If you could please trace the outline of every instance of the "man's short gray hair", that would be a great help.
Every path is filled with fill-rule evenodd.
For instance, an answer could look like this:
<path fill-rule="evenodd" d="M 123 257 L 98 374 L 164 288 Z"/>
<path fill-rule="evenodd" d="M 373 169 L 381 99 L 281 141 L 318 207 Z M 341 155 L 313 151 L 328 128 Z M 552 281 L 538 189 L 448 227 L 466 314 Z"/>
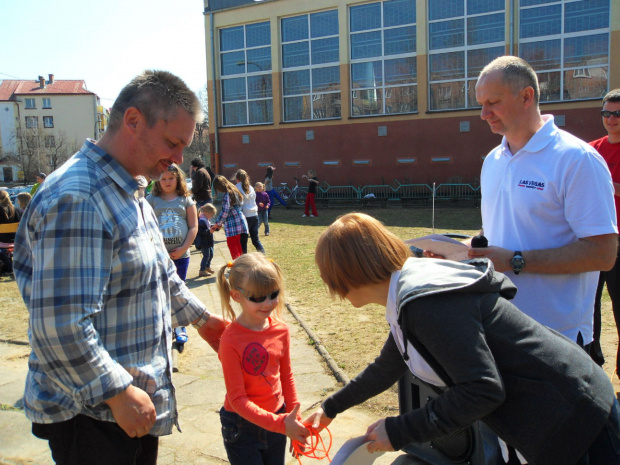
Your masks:
<path fill-rule="evenodd" d="M 532 87 L 534 91 L 534 101 L 538 105 L 540 97 L 540 93 L 538 79 L 535 71 L 526 61 L 521 58 L 513 56 L 502 56 L 494 60 L 483 68 L 478 79 L 493 71 L 501 71 L 503 81 L 512 91 L 514 95 L 527 87 Z"/>

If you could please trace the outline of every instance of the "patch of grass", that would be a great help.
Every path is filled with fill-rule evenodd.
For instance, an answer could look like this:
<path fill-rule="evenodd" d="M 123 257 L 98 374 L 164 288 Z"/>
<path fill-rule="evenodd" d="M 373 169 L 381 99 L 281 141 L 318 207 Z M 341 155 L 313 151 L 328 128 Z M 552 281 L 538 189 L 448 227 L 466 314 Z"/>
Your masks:
<path fill-rule="evenodd" d="M 0 411 L 21 411 L 24 410 L 7 404 L 1 403 L 0 403 Z"/>
<path fill-rule="evenodd" d="M 0 339 L 16 341 L 27 341 L 28 319 L 28 313 L 14 278 L 10 275 L 5 275 L 0 276 L 0 320 L 2 323 L 0 326 Z"/>

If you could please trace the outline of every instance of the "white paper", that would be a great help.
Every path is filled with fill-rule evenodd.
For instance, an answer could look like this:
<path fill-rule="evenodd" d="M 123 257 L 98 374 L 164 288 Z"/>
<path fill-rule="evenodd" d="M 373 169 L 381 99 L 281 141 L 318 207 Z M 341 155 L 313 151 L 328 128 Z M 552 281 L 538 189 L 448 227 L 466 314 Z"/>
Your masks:
<path fill-rule="evenodd" d="M 331 465 L 370 465 L 385 452 L 383 451 L 369 453 L 367 449 L 367 444 L 365 441 L 365 436 L 362 436 L 350 439 L 343 444 L 331 461 Z"/>
<path fill-rule="evenodd" d="M 460 261 L 467 260 L 469 247 L 461 242 L 449 237 L 437 234 L 433 234 L 419 238 L 405 241 L 406 245 L 412 245 L 420 249 L 429 251 L 435 254 L 440 255 L 447 259 L 455 261 Z"/>

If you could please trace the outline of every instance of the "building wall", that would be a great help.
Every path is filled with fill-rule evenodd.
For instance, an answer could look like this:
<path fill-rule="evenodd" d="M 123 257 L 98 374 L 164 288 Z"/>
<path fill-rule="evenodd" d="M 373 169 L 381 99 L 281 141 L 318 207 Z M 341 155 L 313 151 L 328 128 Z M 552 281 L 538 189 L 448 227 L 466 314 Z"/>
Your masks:
<path fill-rule="evenodd" d="M 479 176 L 483 157 L 502 139 L 490 131 L 487 124 L 479 119 L 479 110 L 430 111 L 427 44 L 427 4 L 425 0 L 416 1 L 418 113 L 403 115 L 387 115 L 358 118 L 351 118 L 348 10 L 350 6 L 365 3 L 358 0 L 276 0 L 214 13 L 215 78 L 211 64 L 210 17 L 205 15 L 207 46 L 207 67 L 212 146 L 217 170 L 228 177 L 237 169 L 244 168 L 254 180 L 262 178 L 267 164 L 275 164 L 278 182 L 291 182 L 309 169 L 315 169 L 320 179 L 332 185 L 357 185 L 390 183 L 394 180 L 417 183 L 446 182 L 457 177 L 466 182 L 475 181 Z M 282 86 L 280 20 L 287 16 L 310 13 L 333 8 L 338 8 L 341 105 L 341 119 L 288 123 L 283 122 L 281 90 Z M 253 23 L 268 20 L 271 26 L 271 42 L 273 101 L 273 124 L 221 128 L 220 83 L 218 56 L 218 32 L 220 28 Z M 541 104 L 541 113 L 558 115 L 562 128 L 586 140 L 596 139 L 605 134 L 599 113 L 601 100 L 591 99 Z M 572 82 L 569 74 L 565 75 L 566 89 L 577 98 L 590 88 L 600 88 L 602 80 L 606 78 L 609 89 L 620 87 L 620 61 L 612 58 L 620 55 L 620 3 L 613 1 L 611 5 L 610 59 L 608 76 L 594 76 Z M 510 25 L 506 14 L 506 36 L 505 53 L 509 53 Z M 213 124 L 218 121 L 218 145 L 216 149 Z M 462 133 L 462 126 L 468 124 L 469 130 Z M 517 37 L 516 25 L 512 33 Z"/>
<path fill-rule="evenodd" d="M 14 131 L 16 114 L 15 113 L 15 105 L 11 102 L 0 102 L 0 153 L 8 153 L 16 151 L 16 144 Z"/>

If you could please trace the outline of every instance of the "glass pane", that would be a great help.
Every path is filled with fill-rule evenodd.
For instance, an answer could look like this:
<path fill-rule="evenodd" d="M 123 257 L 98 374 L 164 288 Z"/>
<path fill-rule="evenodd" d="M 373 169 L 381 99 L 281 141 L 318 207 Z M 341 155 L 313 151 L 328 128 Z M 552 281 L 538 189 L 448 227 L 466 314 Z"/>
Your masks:
<path fill-rule="evenodd" d="M 609 0 L 588 0 L 569 3 L 565 3 L 565 23 L 564 27 L 565 33 L 592 30 L 602 28 L 608 28 L 610 23 L 610 4 Z"/>
<path fill-rule="evenodd" d="M 606 33 L 596 35 L 567 38 L 564 41 L 564 66 L 567 67 L 583 66 L 597 64 L 607 64 L 608 60 L 608 55 L 609 35 Z"/>
<path fill-rule="evenodd" d="M 283 95 L 290 95 L 310 93 L 310 74 L 309 70 L 301 70 L 299 71 L 283 72 Z"/>
<path fill-rule="evenodd" d="M 246 102 L 242 102 L 238 103 L 224 104 L 223 107 L 223 126 L 247 124 Z"/>
<path fill-rule="evenodd" d="M 265 98 L 271 98 L 273 94 L 272 93 L 272 76 L 267 74 L 255 76 L 248 76 L 247 80 L 248 90 L 248 99 Z"/>
<path fill-rule="evenodd" d="M 287 42 L 307 39 L 309 38 L 308 29 L 308 19 L 307 15 L 288 18 L 284 18 L 281 20 L 282 30 L 282 42 Z"/>
<path fill-rule="evenodd" d="M 381 27 L 381 7 L 380 3 L 374 3 L 365 5 L 355 6 L 350 8 L 350 31 L 354 32 L 372 29 L 376 29 Z"/>
<path fill-rule="evenodd" d="M 352 104 L 352 116 L 359 116 L 383 114 L 383 94 L 381 89 L 370 89 L 368 90 L 363 90 L 353 91 Z"/>
<path fill-rule="evenodd" d="M 263 22 L 259 23 L 246 25 L 246 40 L 248 48 L 269 45 L 271 44 L 270 30 L 270 26 L 269 22 Z"/>
<path fill-rule="evenodd" d="M 247 51 L 247 72 L 251 73 L 271 70 L 271 47 L 263 47 L 265 48 L 252 49 Z"/>
<path fill-rule="evenodd" d="M 252 101 L 248 103 L 249 113 L 249 123 L 252 124 L 269 123 L 273 122 L 273 104 L 271 99 L 268 100 Z"/>
<path fill-rule="evenodd" d="M 309 57 L 309 42 L 305 41 L 303 42 L 298 42 L 289 44 L 285 44 L 282 46 L 283 52 L 283 68 L 287 68 L 303 66 L 307 66 L 310 64 Z"/>
<path fill-rule="evenodd" d="M 389 85 L 411 83 L 416 83 L 417 73 L 416 57 L 409 57 L 385 61 L 385 85 Z"/>
<path fill-rule="evenodd" d="M 384 27 L 388 27 L 401 25 L 412 24 L 416 22 L 416 7 L 415 0 L 393 0 L 384 2 Z"/>
<path fill-rule="evenodd" d="M 468 15 L 475 15 L 477 14 L 504 11 L 505 7 L 505 0 L 467 0 L 467 11 Z"/>
<path fill-rule="evenodd" d="M 525 60 L 537 71 L 560 68 L 561 64 L 561 40 L 559 39 L 521 44 L 519 56 Z"/>
<path fill-rule="evenodd" d="M 340 79 L 339 66 L 332 66 L 334 67 L 318 68 L 312 70 L 312 91 L 317 92 L 334 90 L 338 90 L 340 87 Z"/>
<path fill-rule="evenodd" d="M 430 49 L 434 50 L 446 48 L 459 47 L 464 46 L 464 22 L 462 19 L 458 19 L 429 24 L 429 31 Z"/>
<path fill-rule="evenodd" d="M 415 53 L 416 49 L 416 26 L 409 26 L 400 28 L 388 29 L 384 31 L 384 44 L 385 51 L 384 55 L 390 55 L 411 53 Z"/>
<path fill-rule="evenodd" d="M 561 72 L 551 72 L 549 73 L 537 73 L 540 90 L 540 102 L 557 101 L 561 100 Z"/>
<path fill-rule="evenodd" d="M 229 79 L 221 79 L 222 89 L 222 98 L 224 102 L 229 101 L 242 100 L 246 99 L 246 82 L 244 77 L 239 78 Z"/>
<path fill-rule="evenodd" d="M 477 101 L 476 99 L 476 95 L 475 88 L 477 82 L 477 78 L 472 80 L 468 80 L 467 83 L 467 107 L 470 108 L 480 108 L 480 106 Z"/>
<path fill-rule="evenodd" d="M 559 0 L 520 0 L 521 7 L 531 6 L 557 2 Z"/>
<path fill-rule="evenodd" d="M 330 93 L 326 94 L 313 94 L 312 101 L 313 106 L 312 109 L 313 119 L 334 118 L 341 117 L 341 98 L 340 93 Z"/>
<path fill-rule="evenodd" d="M 464 0 L 433 0 L 428 2 L 429 12 L 429 20 L 431 21 L 463 16 L 464 14 Z"/>
<path fill-rule="evenodd" d="M 525 38 L 538 37 L 548 35 L 561 34 L 561 5 L 553 5 L 539 8 L 522 9 L 520 13 L 520 38 Z"/>
<path fill-rule="evenodd" d="M 454 52 L 438 54 L 429 56 L 430 80 L 432 81 L 464 78 L 464 52 L 460 51 L 461 52 Z"/>
<path fill-rule="evenodd" d="M 480 49 L 470 50 L 467 53 L 467 76 L 470 77 L 477 78 L 479 74 L 484 67 L 485 66 L 496 58 L 505 55 L 505 50 L 504 46 L 499 46 L 497 47 L 493 47 Z"/>
<path fill-rule="evenodd" d="M 468 45 L 476 45 L 497 42 L 504 42 L 505 36 L 505 17 L 504 13 L 500 13 L 496 14 L 473 17 L 467 19 L 468 29 Z"/>
<path fill-rule="evenodd" d="M 339 35 L 338 22 L 338 14 L 337 10 L 331 10 L 310 15 L 311 38 L 317 38 L 332 35 Z"/>
<path fill-rule="evenodd" d="M 464 81 L 458 81 L 456 82 L 451 82 L 431 84 L 430 87 L 430 105 L 432 110 L 443 110 L 465 108 L 465 102 Z"/>
<path fill-rule="evenodd" d="M 375 32 L 361 33 L 351 35 L 351 59 L 357 59 L 383 56 L 382 55 L 381 34 L 380 30 Z"/>
<path fill-rule="evenodd" d="M 244 35 L 243 26 L 234 27 L 220 30 L 220 51 L 227 51 L 232 50 L 241 49 L 245 47 L 244 40 Z"/>
<path fill-rule="evenodd" d="M 382 65 L 381 61 L 373 61 L 375 62 L 355 63 L 351 65 L 351 72 L 352 86 L 353 88 L 382 86 Z"/>
<path fill-rule="evenodd" d="M 322 64 L 326 63 L 339 62 L 339 40 L 336 36 L 335 38 L 320 39 L 311 41 L 311 54 L 312 64 Z"/>
<path fill-rule="evenodd" d="M 417 111 L 417 86 L 403 86 L 401 87 L 386 88 L 385 93 L 385 110 L 386 114 L 393 113 L 409 113 Z"/>
<path fill-rule="evenodd" d="M 564 75 L 565 97 L 572 99 L 601 98 L 606 94 L 608 86 L 608 80 L 607 67 L 592 67 L 566 71 Z"/>
<path fill-rule="evenodd" d="M 245 55 L 243 51 L 238 51 L 236 52 L 230 52 L 221 54 L 221 72 L 222 76 L 232 75 L 237 74 L 241 74 L 245 72 Z"/>
<path fill-rule="evenodd" d="M 311 113 L 310 96 L 305 96 L 303 97 L 294 97 L 284 98 L 284 117 L 285 121 L 306 120 L 311 119 Z"/>

